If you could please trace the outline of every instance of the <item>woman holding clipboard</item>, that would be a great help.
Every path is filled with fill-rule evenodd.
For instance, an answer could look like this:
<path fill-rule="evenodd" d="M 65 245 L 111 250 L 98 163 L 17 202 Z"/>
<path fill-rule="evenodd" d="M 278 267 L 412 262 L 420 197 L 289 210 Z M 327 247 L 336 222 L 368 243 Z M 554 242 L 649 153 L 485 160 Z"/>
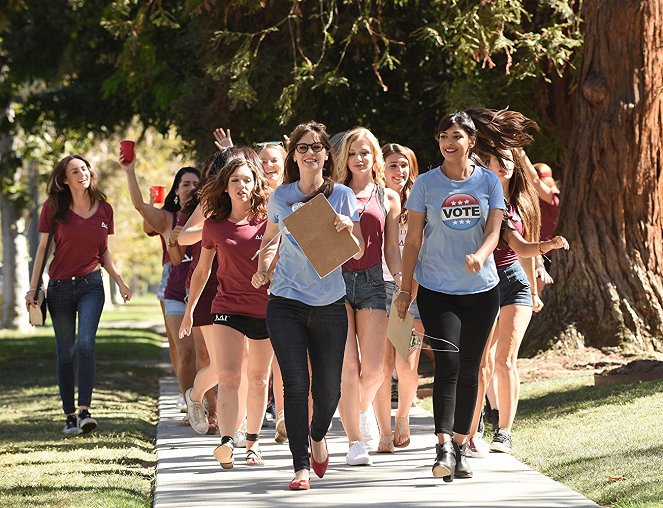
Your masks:
<path fill-rule="evenodd" d="M 289 485 L 290 490 L 306 490 L 310 488 L 310 466 L 321 479 L 324 475 L 329 461 L 325 437 L 340 397 L 341 376 L 348 323 L 344 302 L 346 290 L 340 266 L 321 279 L 311 263 L 284 226 L 283 220 L 304 203 L 322 192 L 337 213 L 334 225 L 337 231 L 348 230 L 359 244 L 359 252 L 353 257 L 362 258 L 364 247 L 359 224 L 357 200 L 350 189 L 334 182 L 334 166 L 329 139 L 324 126 L 313 121 L 296 127 L 289 137 L 290 141 L 286 159 L 284 184 L 277 188 L 270 198 L 268 206 L 268 221 L 261 248 L 257 271 L 253 278 L 253 286 L 260 287 L 270 280 L 270 266 L 278 249 L 279 256 L 274 269 L 267 312 L 267 326 L 272 344 L 283 374 L 286 427 L 296 476 Z M 313 398 L 313 412 L 310 427 L 311 461 L 309 455 L 308 395 L 310 390 Z M 310 358 L 311 374 L 310 382 L 307 358 Z M 280 246 L 274 239 L 281 232 Z"/>

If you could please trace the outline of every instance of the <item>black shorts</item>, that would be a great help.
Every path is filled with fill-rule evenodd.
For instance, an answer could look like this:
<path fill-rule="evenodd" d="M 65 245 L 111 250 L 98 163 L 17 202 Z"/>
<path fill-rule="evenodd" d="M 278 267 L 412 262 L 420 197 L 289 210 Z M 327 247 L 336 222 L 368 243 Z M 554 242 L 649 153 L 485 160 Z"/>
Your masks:
<path fill-rule="evenodd" d="M 250 339 L 257 340 L 261 340 L 268 339 L 269 336 L 267 330 L 266 319 L 234 314 L 213 314 L 211 316 L 214 325 L 218 325 L 227 326 L 238 331 Z"/>

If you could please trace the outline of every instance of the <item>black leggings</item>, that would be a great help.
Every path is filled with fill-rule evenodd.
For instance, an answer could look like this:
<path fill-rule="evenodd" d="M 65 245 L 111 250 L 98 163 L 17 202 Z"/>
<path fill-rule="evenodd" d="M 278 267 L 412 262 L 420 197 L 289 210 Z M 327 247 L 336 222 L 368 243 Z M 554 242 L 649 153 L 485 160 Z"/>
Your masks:
<path fill-rule="evenodd" d="M 463 295 L 450 295 L 430 290 L 420 286 L 418 291 L 417 302 L 423 325 L 435 356 L 435 371 L 433 395 L 433 402 L 435 429 L 435 434 L 444 433 L 450 435 L 454 432 L 464 435 L 469 434 L 477 397 L 478 375 L 483 351 L 499 310 L 499 291 L 497 287 L 482 293 Z"/>

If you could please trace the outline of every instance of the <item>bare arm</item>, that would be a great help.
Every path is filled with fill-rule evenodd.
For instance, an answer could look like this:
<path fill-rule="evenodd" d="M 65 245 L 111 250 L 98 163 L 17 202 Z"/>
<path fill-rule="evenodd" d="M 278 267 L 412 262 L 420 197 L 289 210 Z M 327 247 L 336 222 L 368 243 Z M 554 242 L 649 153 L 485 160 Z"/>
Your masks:
<path fill-rule="evenodd" d="M 181 263 L 184 258 L 186 247 L 179 244 L 178 239 L 183 226 L 178 225 L 171 231 L 170 235 L 166 238 L 167 242 L 167 249 L 171 263 L 175 266 L 177 266 Z"/>
<path fill-rule="evenodd" d="M 568 242 L 563 236 L 556 236 L 551 240 L 536 242 L 529 242 L 522 237 L 518 231 L 507 228 L 504 233 L 505 240 L 509 246 L 519 257 L 526 258 L 533 258 L 542 254 L 544 255 L 553 250 L 558 249 L 563 249 L 568 250 L 569 246 Z"/>
<path fill-rule="evenodd" d="M 47 256 L 46 249 L 49 233 L 40 233 L 40 237 L 34 260 L 32 275 L 30 279 L 30 287 L 25 296 L 26 306 L 28 308 L 32 305 L 37 305 L 38 292 L 43 288 L 39 287 L 39 272 L 42 263 Z"/>
<path fill-rule="evenodd" d="M 179 331 L 179 338 L 182 339 L 190 334 L 193 322 L 193 313 L 211 273 L 212 266 L 215 253 L 215 249 L 202 248 L 197 266 L 192 275 L 190 287 L 190 291 L 187 306 L 185 312 Z"/>
<path fill-rule="evenodd" d="M 532 298 L 532 308 L 533 312 L 538 313 L 543 307 L 543 303 L 539 297 L 536 276 L 535 263 L 537 261 L 533 258 L 520 258 L 519 261 L 527 277 L 530 284 L 530 290 Z"/>
<path fill-rule="evenodd" d="M 398 231 L 401 211 L 400 198 L 392 189 L 384 189 L 388 204 L 388 213 L 385 221 L 384 242 L 384 253 L 385 261 L 390 272 L 394 278 L 396 285 L 400 286 L 402 273 L 402 263 L 398 241 Z"/>
<path fill-rule="evenodd" d="M 519 149 L 514 149 L 522 164 L 525 169 L 530 175 L 533 184 L 538 194 L 539 198 L 550 204 L 552 204 L 554 200 L 554 193 L 552 189 L 540 179 L 538 173 L 523 148 L 517 148 Z"/>
<path fill-rule="evenodd" d="M 180 232 L 177 240 L 180 245 L 192 245 L 202 240 L 202 231 L 205 218 L 203 214 L 201 205 L 199 204 L 189 218 Z"/>
<path fill-rule="evenodd" d="M 414 284 L 413 276 L 423 239 L 423 232 L 425 221 L 425 212 L 421 212 L 409 210 L 408 215 L 408 230 L 403 251 L 402 266 L 402 276 L 401 287 L 397 297 L 396 302 L 399 318 L 404 319 L 407 310 L 412 300 L 412 296 Z"/>
<path fill-rule="evenodd" d="M 123 280 L 118 272 L 113 260 L 111 253 L 109 249 L 107 249 L 103 256 L 102 263 L 104 268 L 112 279 L 116 282 L 120 290 L 120 293 L 125 301 L 129 301 L 132 296 L 132 292 L 130 288 L 124 284 Z"/>
<path fill-rule="evenodd" d="M 172 214 L 163 209 L 157 208 L 143 200 L 142 194 L 135 173 L 135 158 L 130 164 L 125 164 L 121 158 L 120 163 L 126 174 L 127 178 L 129 192 L 133 206 L 137 210 L 152 229 L 167 238 L 172 226 Z"/>
<path fill-rule="evenodd" d="M 279 235 L 279 225 L 268 220 L 261 244 L 259 253 L 257 270 L 252 279 L 252 285 L 257 289 L 269 281 L 272 263 L 278 250 L 279 240 L 276 240 L 276 236 Z"/>

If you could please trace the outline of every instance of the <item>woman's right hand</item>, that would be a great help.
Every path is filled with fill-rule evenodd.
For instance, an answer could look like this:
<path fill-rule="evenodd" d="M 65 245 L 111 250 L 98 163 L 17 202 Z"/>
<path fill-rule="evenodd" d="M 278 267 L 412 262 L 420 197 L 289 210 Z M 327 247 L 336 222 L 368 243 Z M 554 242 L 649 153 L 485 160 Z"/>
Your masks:
<path fill-rule="evenodd" d="M 29 312 L 30 307 L 32 306 L 36 306 L 37 304 L 35 301 L 35 296 L 36 290 L 31 290 L 27 292 L 25 296 L 26 308 Z"/>
<path fill-rule="evenodd" d="M 190 335 L 192 327 L 192 318 L 191 313 L 188 312 L 187 311 L 183 317 L 179 331 L 179 339 L 183 339 Z"/>
<path fill-rule="evenodd" d="M 218 150 L 222 151 L 227 148 L 233 146 L 230 130 L 229 128 L 225 130 L 225 132 L 223 128 L 218 128 L 213 131 L 213 133 L 215 140 L 215 144 Z"/>
<path fill-rule="evenodd" d="M 395 304 L 397 311 L 399 319 L 403 321 L 410 306 L 412 298 L 409 292 L 405 291 L 399 291 L 395 300 Z"/>
<path fill-rule="evenodd" d="M 258 289 L 269 281 L 269 272 L 265 271 L 257 271 L 252 277 L 251 282 L 254 288 Z"/>

